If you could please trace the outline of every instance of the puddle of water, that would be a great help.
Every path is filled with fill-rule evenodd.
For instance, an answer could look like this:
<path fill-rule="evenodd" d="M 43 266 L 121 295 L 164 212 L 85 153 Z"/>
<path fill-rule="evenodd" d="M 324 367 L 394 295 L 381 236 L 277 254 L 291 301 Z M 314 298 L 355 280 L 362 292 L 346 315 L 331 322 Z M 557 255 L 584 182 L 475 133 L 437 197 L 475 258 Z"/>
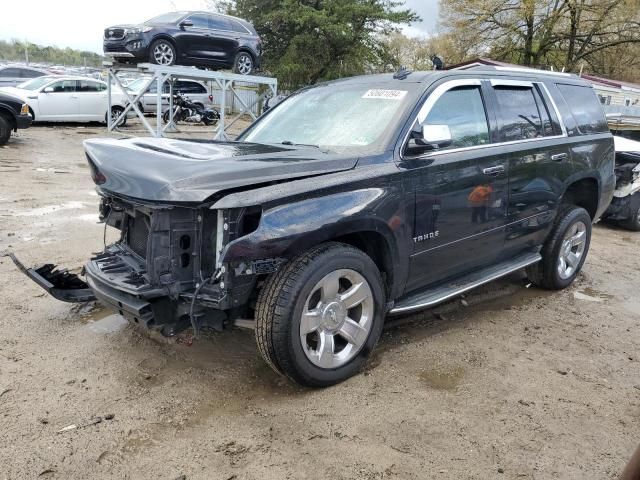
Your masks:
<path fill-rule="evenodd" d="M 78 201 L 71 201 L 62 204 L 54 205 L 50 205 L 29 210 L 13 214 L 13 216 L 19 217 L 23 217 L 38 216 L 48 214 L 59 211 L 66 210 L 74 210 L 81 209 L 85 208 L 85 203 Z"/>
<path fill-rule="evenodd" d="M 465 372 L 462 367 L 449 368 L 423 371 L 419 374 L 419 378 L 429 387 L 442 390 L 454 390 L 461 382 Z"/>
<path fill-rule="evenodd" d="M 595 302 L 599 303 L 613 298 L 613 295 L 603 293 L 589 287 L 587 287 L 579 291 L 573 292 L 574 299 L 586 301 Z"/>
<path fill-rule="evenodd" d="M 114 333 L 120 331 L 128 325 L 128 321 L 121 316 L 117 314 L 112 314 L 98 320 L 88 322 L 87 327 L 90 330 L 95 333 L 103 334 L 108 333 Z"/>

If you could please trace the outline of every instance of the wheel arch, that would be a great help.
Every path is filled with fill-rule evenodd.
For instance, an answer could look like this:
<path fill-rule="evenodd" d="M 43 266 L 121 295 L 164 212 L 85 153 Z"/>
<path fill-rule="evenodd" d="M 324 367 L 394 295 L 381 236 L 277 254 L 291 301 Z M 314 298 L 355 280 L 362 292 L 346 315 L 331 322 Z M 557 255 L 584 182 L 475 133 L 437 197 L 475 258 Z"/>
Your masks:
<path fill-rule="evenodd" d="M 585 176 L 580 178 L 574 179 L 567 185 L 561 199 L 561 203 L 566 204 L 572 204 L 584 208 L 589 214 L 592 220 L 596 220 L 600 201 L 601 184 L 598 178 L 594 176 Z"/>
<path fill-rule="evenodd" d="M 151 48 L 156 41 L 161 40 L 165 40 L 172 44 L 172 45 L 176 51 L 176 55 L 179 55 L 179 48 L 177 43 L 174 38 L 173 38 L 169 35 L 165 33 L 159 33 L 153 37 L 149 43 L 149 54 L 151 54 Z"/>
<path fill-rule="evenodd" d="M 7 120 L 10 124 L 11 128 L 15 131 L 17 128 L 17 122 L 15 116 L 15 115 L 10 108 L 9 108 L 4 105 L 0 104 L 0 116 L 1 116 Z"/>

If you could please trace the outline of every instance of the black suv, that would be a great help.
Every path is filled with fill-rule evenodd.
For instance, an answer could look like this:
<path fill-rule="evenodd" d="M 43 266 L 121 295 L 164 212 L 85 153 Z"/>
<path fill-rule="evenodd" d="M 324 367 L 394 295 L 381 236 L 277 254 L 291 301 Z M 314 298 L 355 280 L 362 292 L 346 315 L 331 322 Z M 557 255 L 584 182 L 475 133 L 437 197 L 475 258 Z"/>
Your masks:
<path fill-rule="evenodd" d="M 20 129 L 28 128 L 31 124 L 32 118 L 29 112 L 29 107 L 22 99 L 15 96 L 0 92 L 0 145 L 6 144 L 10 138 L 11 132 Z"/>
<path fill-rule="evenodd" d="M 231 68 L 237 73 L 244 75 L 250 74 L 260 67 L 262 51 L 262 43 L 253 26 L 248 22 L 239 18 L 206 12 L 173 12 L 158 16 L 139 25 L 118 25 L 104 29 L 104 55 L 125 63 L 139 63 L 148 62 L 160 65 L 188 65 L 213 68 Z"/>
<path fill-rule="evenodd" d="M 273 369 L 305 385 L 326 386 L 344 380 L 360 370 L 379 338 L 386 317 L 429 307 L 524 267 L 533 283 L 543 288 L 562 289 L 571 284 L 583 266 L 589 248 L 592 224 L 607 209 L 615 185 L 613 141 L 597 96 L 588 84 L 572 75 L 487 69 L 483 70 L 396 74 L 359 77 L 312 86 L 287 98 L 249 127 L 236 142 L 196 142 L 171 139 L 86 140 L 85 146 L 94 181 L 101 196 L 100 218 L 121 232 L 120 239 L 85 264 L 86 286 L 80 279 L 51 265 L 25 271 L 58 298 L 72 301 L 95 298 L 137 324 L 171 335 L 190 326 L 220 328 L 232 324 L 254 326 L 259 351 Z"/>

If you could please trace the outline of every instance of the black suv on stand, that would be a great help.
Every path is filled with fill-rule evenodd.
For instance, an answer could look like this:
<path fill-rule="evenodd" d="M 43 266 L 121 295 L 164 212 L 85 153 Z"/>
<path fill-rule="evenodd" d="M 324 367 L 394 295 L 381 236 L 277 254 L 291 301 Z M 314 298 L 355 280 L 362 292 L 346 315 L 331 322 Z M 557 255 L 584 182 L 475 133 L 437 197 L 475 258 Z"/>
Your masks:
<path fill-rule="evenodd" d="M 160 65 L 188 65 L 211 68 L 230 68 L 236 73 L 244 75 L 252 74 L 261 65 L 262 43 L 253 26 L 247 21 L 234 17 L 206 12 L 173 12 L 158 16 L 139 25 L 117 25 L 105 29 L 103 47 L 104 55 L 124 63 L 143 63 L 148 62 Z"/>
<path fill-rule="evenodd" d="M 187 327 L 253 325 L 260 354 L 274 370 L 308 386 L 328 386 L 359 372 L 379 338 L 386 317 L 426 308 L 524 267 L 535 286 L 561 290 L 573 282 L 586 260 L 593 224 L 608 207 L 615 185 L 613 140 L 594 90 L 577 76 L 531 71 L 485 70 L 395 74 L 359 77 L 312 86 L 291 96 L 254 122 L 235 142 L 195 142 L 170 139 L 86 140 L 87 157 L 101 200 L 101 219 L 121 232 L 120 239 L 85 264 L 86 283 L 51 264 L 24 271 L 58 298 L 70 301 L 95 298 L 137 324 L 171 335 Z"/>

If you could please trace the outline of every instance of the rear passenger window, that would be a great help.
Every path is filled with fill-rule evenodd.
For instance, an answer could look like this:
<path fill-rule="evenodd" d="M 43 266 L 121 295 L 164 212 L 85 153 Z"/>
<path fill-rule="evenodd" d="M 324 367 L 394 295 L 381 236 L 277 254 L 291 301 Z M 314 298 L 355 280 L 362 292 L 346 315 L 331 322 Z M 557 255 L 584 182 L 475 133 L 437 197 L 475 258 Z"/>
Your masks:
<path fill-rule="evenodd" d="M 489 130 L 484 106 L 479 87 L 458 87 L 445 92 L 436 102 L 428 114 L 423 124 L 440 125 L 448 125 L 451 133 L 452 141 L 451 145 L 440 150 L 480 145 L 489 143 Z"/>
<path fill-rule="evenodd" d="M 500 133 L 503 141 L 514 141 L 530 139 L 551 135 L 553 131 L 549 114 L 535 90 L 530 87 L 496 86 L 494 90 L 497 101 L 499 113 Z"/>
<path fill-rule="evenodd" d="M 581 134 L 605 133 L 609 131 L 605 115 L 601 105 L 594 91 L 591 87 L 575 85 L 561 84 L 557 84 L 558 89 L 565 100 L 577 124 L 579 130 Z"/>
<path fill-rule="evenodd" d="M 210 16 L 210 28 L 218 30 L 228 31 L 232 31 L 232 27 L 230 22 L 226 18 L 218 16 L 212 15 L 214 16 Z"/>

